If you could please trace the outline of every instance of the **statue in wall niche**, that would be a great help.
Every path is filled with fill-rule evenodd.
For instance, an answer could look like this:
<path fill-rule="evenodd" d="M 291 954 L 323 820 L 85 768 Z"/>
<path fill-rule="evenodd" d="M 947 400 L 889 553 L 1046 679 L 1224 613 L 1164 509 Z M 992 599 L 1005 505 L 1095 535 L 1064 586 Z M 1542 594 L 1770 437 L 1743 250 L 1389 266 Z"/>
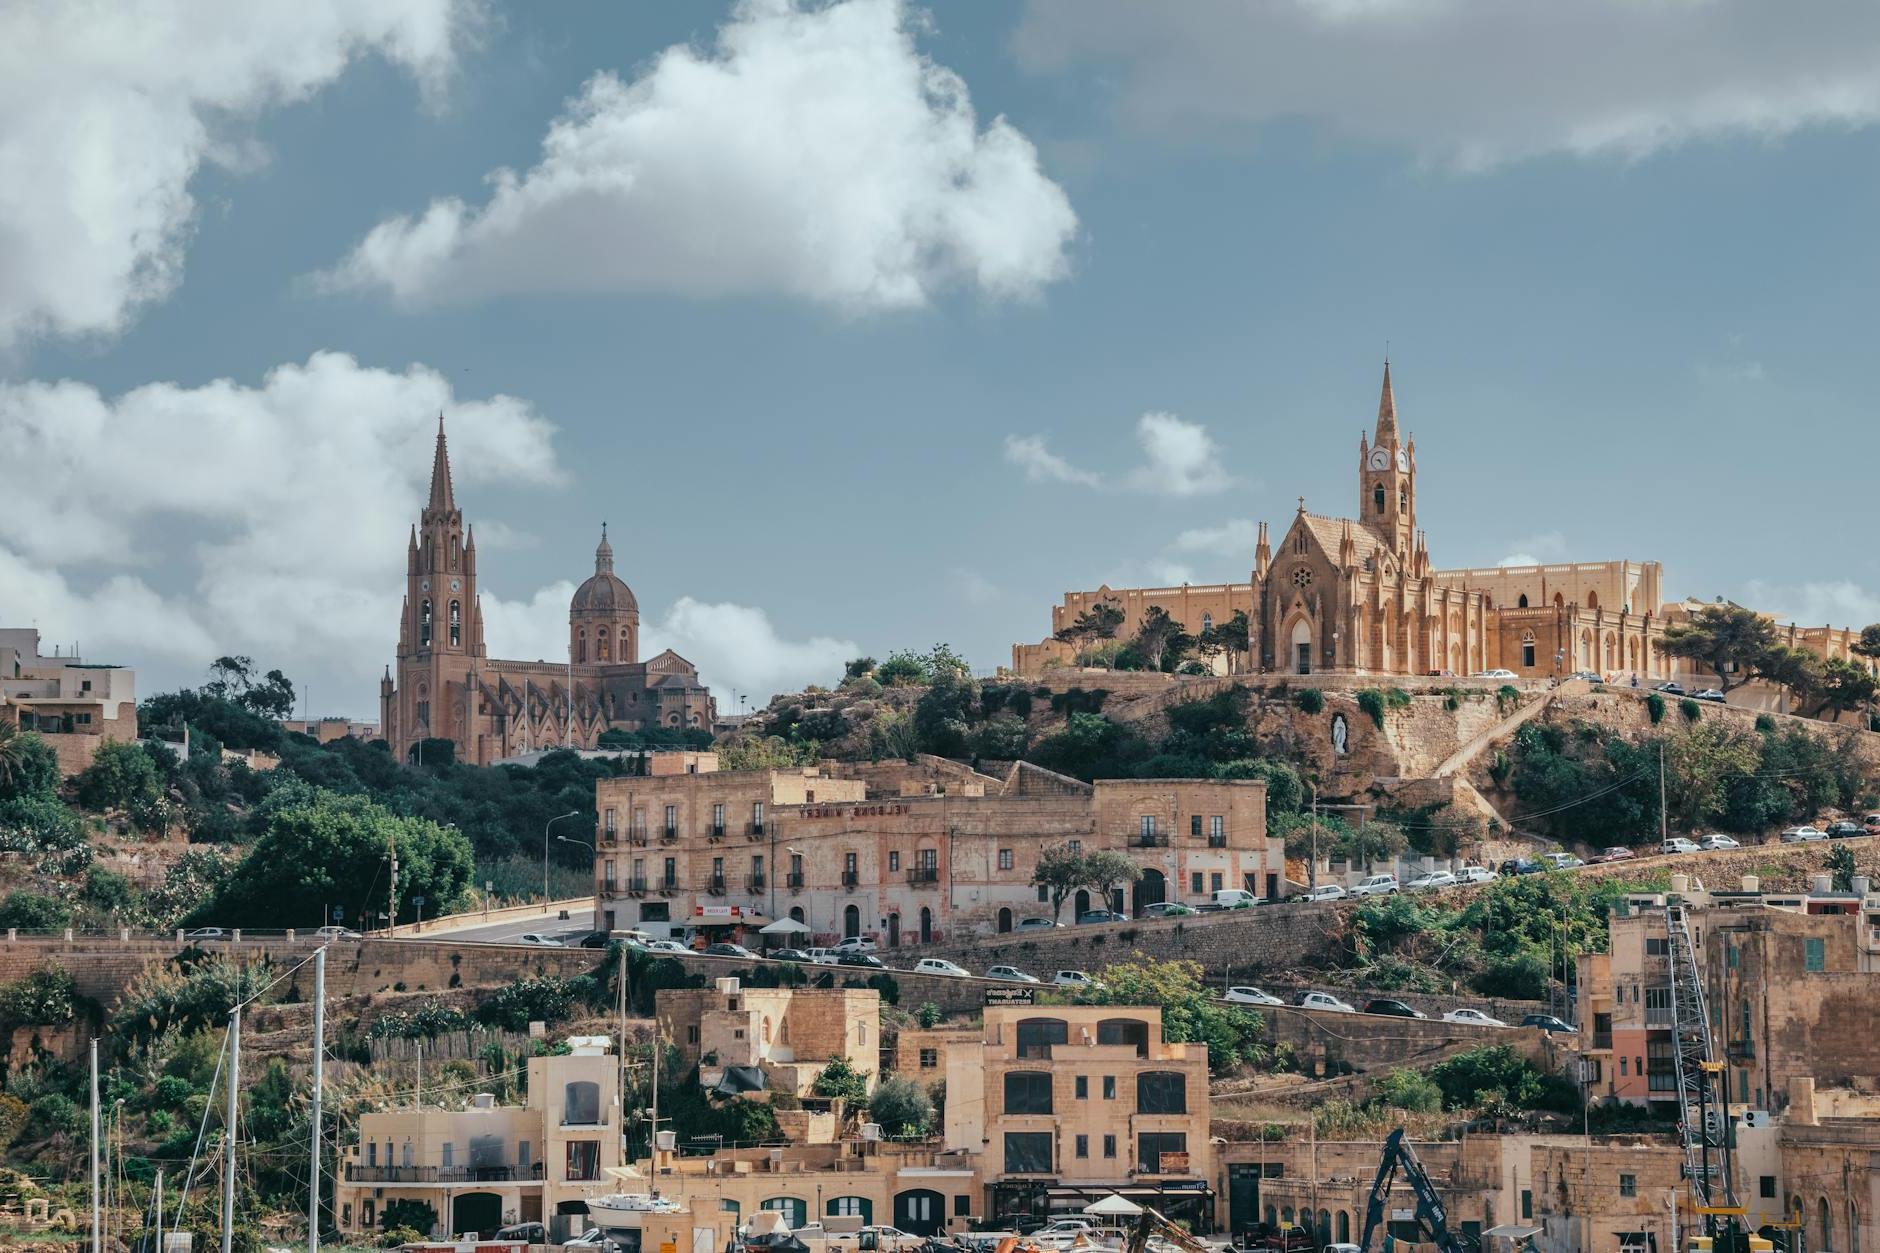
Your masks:
<path fill-rule="evenodd" d="M 1348 723 L 1343 713 L 1334 713 L 1331 723 L 1331 741 L 1335 754 L 1342 756 L 1347 755 L 1349 750 L 1348 737 Z"/>

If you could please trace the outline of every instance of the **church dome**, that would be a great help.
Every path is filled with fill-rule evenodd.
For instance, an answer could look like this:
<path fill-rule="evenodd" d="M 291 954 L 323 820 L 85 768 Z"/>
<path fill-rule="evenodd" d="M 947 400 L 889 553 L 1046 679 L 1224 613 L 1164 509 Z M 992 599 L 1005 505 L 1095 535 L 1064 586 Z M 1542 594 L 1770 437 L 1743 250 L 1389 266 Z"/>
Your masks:
<path fill-rule="evenodd" d="M 596 550 L 595 573 L 578 587 L 572 598 L 570 609 L 572 614 L 587 613 L 609 614 L 627 612 L 638 614 L 637 600 L 628 585 L 613 573 L 613 551 L 606 535 L 606 528 L 604 523 L 602 537 Z"/>

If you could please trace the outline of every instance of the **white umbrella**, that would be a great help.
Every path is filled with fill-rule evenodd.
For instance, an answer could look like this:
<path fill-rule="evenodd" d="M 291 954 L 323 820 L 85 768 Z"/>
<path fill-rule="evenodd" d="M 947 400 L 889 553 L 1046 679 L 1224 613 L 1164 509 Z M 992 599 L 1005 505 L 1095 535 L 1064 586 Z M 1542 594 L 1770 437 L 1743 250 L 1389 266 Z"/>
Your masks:
<path fill-rule="evenodd" d="M 791 918 L 785 917 L 769 924 L 760 929 L 759 934 L 766 935 L 780 935 L 809 934 L 813 929 L 806 924 Z"/>
<path fill-rule="evenodd" d="M 1143 1211 L 1140 1207 L 1116 1193 L 1084 1206 L 1082 1212 L 1087 1215 L 1105 1217 L 1128 1217 L 1139 1216 Z"/>

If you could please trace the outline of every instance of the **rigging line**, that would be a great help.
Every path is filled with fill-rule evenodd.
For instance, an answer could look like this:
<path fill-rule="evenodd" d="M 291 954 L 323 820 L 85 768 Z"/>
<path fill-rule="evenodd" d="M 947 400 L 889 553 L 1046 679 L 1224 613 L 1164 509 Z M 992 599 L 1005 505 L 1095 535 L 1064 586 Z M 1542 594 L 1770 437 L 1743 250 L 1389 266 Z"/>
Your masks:
<path fill-rule="evenodd" d="M 187 1205 L 189 1193 L 206 1136 L 210 1114 L 214 1108 L 214 1095 L 216 1087 L 223 1074 L 224 1062 L 227 1056 L 229 1039 L 227 1027 L 225 1029 L 223 1047 L 218 1054 L 217 1063 L 206 1098 L 204 1110 L 196 1142 L 189 1159 L 189 1167 L 185 1174 L 182 1188 L 179 1193 L 179 1212 Z"/>
<path fill-rule="evenodd" d="M 249 994 L 246 998 L 239 1001 L 230 1009 L 231 1013 L 255 1003 L 262 996 L 279 983 L 296 973 L 312 961 L 315 954 L 325 951 L 328 945 L 324 943 L 293 966 L 284 970 L 267 984 Z"/>

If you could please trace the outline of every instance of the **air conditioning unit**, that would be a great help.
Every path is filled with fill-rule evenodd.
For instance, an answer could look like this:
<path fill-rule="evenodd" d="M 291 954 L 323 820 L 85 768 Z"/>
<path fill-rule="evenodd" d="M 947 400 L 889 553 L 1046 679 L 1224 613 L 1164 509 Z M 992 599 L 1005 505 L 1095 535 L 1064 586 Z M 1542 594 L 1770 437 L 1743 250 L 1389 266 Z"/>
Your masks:
<path fill-rule="evenodd" d="M 1769 1110 L 1744 1110 L 1741 1115 L 1741 1124 L 1746 1128 L 1766 1128 L 1774 1124 Z"/>
<path fill-rule="evenodd" d="M 883 1137 L 881 1124 L 869 1122 L 861 1125 L 861 1136 L 864 1141 L 880 1141 Z"/>

